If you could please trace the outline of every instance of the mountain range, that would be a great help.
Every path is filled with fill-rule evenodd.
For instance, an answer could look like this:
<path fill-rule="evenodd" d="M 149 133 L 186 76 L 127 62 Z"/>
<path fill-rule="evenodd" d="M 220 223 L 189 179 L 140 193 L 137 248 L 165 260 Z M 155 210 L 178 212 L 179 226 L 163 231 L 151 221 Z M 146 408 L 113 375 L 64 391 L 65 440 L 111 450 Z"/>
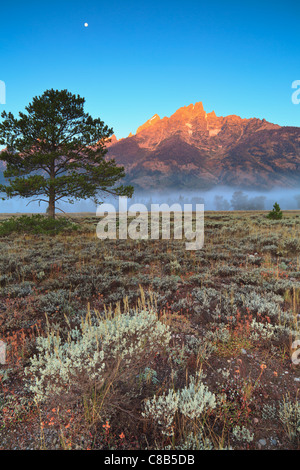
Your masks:
<path fill-rule="evenodd" d="M 248 189 L 270 189 L 274 187 L 294 188 L 300 184 L 300 127 L 284 127 L 257 118 L 245 119 L 235 115 L 217 116 L 214 111 L 206 113 L 201 102 L 180 108 L 170 117 L 161 118 L 156 114 L 137 129 L 136 133 L 118 140 L 114 134 L 107 145 L 108 151 L 107 157 L 115 159 L 118 164 L 124 165 L 126 172 L 126 182 L 134 185 L 136 189 L 147 190 L 169 189 L 206 190 L 220 185 Z"/>
<path fill-rule="evenodd" d="M 124 166 L 126 174 L 124 184 L 133 184 L 137 191 L 180 190 L 208 190 L 218 186 L 227 186 L 239 189 L 251 189 L 268 190 L 272 188 L 297 188 L 300 183 L 300 127 L 284 127 L 257 118 L 245 119 L 235 115 L 217 116 L 214 111 L 206 113 L 201 102 L 178 109 L 172 116 L 161 118 L 156 114 L 138 128 L 135 134 L 130 133 L 127 138 L 117 139 L 114 134 L 106 145 L 108 150 L 107 158 L 114 158 L 117 163 Z M 3 174 L 4 168 L 3 162 L 0 162 L 0 184 L 5 182 Z"/>

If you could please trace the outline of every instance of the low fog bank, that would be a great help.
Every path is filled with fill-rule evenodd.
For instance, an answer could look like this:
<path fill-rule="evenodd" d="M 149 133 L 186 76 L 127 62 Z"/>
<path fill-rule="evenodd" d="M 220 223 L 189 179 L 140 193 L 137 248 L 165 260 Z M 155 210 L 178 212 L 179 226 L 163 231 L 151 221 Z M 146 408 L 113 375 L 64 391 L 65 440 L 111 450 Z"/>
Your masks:
<path fill-rule="evenodd" d="M 33 202 L 28 205 L 29 199 L 14 198 L 12 199 L 4 201 L 0 200 L 0 213 L 46 213 L 47 207 L 47 203 L 41 203 L 40 206 L 37 202 Z M 97 207 L 92 201 L 86 200 L 87 201 L 82 200 L 73 204 L 62 203 L 57 206 L 57 214 L 64 214 L 59 209 L 67 213 L 75 212 L 96 212 Z"/>
<path fill-rule="evenodd" d="M 206 210 L 218 211 L 241 210 L 271 210 L 275 202 L 278 202 L 280 206 L 283 210 L 300 210 L 300 189 L 293 189 L 275 188 L 269 191 L 261 191 L 239 190 L 235 188 L 223 187 L 217 187 L 209 191 L 186 191 L 172 192 L 168 191 L 164 192 L 136 192 L 128 204 L 137 203 L 144 203 L 149 209 L 151 204 L 158 203 L 166 203 L 170 205 L 175 203 L 184 204 L 204 204 Z"/>
<path fill-rule="evenodd" d="M 149 192 L 145 191 L 141 192 L 136 192 L 132 198 L 128 200 L 128 206 L 137 203 L 141 203 L 145 205 L 150 209 L 151 204 L 160 204 L 164 203 L 171 205 L 178 202 L 183 208 L 183 204 L 204 204 L 206 210 L 218 211 L 239 210 L 271 210 L 273 206 L 274 202 L 278 202 L 280 206 L 283 210 L 300 210 L 300 189 L 293 189 L 275 188 L 269 191 L 261 191 L 239 190 L 235 188 L 221 187 L 217 187 L 209 191 L 183 191 Z M 33 202 L 28 205 L 29 200 L 15 198 L 10 200 L 0 201 L 0 213 L 45 213 L 48 205 L 44 203 Z M 90 200 L 76 202 L 73 204 L 62 203 L 58 205 L 58 208 L 70 213 L 79 212 L 92 212 L 96 213 L 97 206 Z M 119 207 L 118 203 L 118 199 L 110 196 L 102 200 L 106 203 L 113 204 L 117 211 Z M 61 213 L 58 209 L 56 213 Z"/>

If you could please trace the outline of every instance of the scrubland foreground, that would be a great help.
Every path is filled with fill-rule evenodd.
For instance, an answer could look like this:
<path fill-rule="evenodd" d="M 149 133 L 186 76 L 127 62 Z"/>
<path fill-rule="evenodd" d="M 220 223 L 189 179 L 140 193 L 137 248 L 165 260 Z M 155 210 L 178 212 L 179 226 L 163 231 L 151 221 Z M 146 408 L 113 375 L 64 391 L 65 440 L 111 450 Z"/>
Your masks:
<path fill-rule="evenodd" d="M 269 221 L 264 213 L 247 212 L 231 213 L 205 213 L 205 244 L 201 251 L 186 251 L 183 240 L 162 241 L 98 240 L 95 229 L 98 219 L 89 215 L 71 216 L 76 224 L 57 234 L 32 234 L 21 231 L 0 237 L 0 338 L 7 343 L 7 361 L 0 368 L 0 449 L 169 449 L 188 450 L 221 449 L 299 449 L 300 433 L 300 367 L 294 342 L 299 338 L 300 288 L 299 256 L 300 252 L 300 212 L 285 212 L 282 221 Z"/>

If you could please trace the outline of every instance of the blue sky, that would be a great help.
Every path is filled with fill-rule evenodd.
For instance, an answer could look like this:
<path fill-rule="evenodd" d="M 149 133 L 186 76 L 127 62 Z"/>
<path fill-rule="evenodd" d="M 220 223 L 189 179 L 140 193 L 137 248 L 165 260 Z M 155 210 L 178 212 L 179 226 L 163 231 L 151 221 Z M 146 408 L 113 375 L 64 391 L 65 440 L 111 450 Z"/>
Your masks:
<path fill-rule="evenodd" d="M 0 79 L 6 83 L 6 104 L 0 108 L 17 113 L 36 95 L 41 95 L 46 88 L 67 89 L 86 98 L 86 110 L 112 127 L 118 138 L 126 136 L 153 115 L 170 116 L 179 107 L 202 101 L 207 112 L 214 110 L 217 115 L 236 114 L 246 118 L 253 117 L 263 118 L 282 125 L 300 126 L 300 106 L 292 103 L 292 82 L 300 79 L 300 4 L 295 2 L 250 1 L 248 5 L 240 1 L 216 2 L 181 0 L 144 2 L 140 1 L 53 1 L 3 2 L 0 8 L 1 25 L 0 34 Z M 89 24 L 88 28 L 83 27 L 85 22 Z"/>

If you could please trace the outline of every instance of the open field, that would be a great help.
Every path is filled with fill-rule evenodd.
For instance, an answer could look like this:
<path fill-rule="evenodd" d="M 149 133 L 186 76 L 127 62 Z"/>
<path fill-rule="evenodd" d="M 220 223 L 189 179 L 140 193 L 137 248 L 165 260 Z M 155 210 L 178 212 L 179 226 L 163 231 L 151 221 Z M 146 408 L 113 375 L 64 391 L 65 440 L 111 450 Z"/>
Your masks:
<path fill-rule="evenodd" d="M 300 449 L 300 370 L 294 341 L 299 338 L 300 302 L 300 211 L 285 211 L 282 221 L 269 221 L 263 212 L 205 212 L 205 244 L 201 251 L 186 251 L 183 240 L 162 241 L 98 240 L 95 229 L 98 219 L 90 214 L 70 214 L 79 230 L 51 235 L 13 234 L 0 238 L 0 338 L 7 343 L 7 362 L 0 366 L 0 448 L 11 449 L 253 449 Z M 10 216 L 1 214 L 0 221 Z"/>

